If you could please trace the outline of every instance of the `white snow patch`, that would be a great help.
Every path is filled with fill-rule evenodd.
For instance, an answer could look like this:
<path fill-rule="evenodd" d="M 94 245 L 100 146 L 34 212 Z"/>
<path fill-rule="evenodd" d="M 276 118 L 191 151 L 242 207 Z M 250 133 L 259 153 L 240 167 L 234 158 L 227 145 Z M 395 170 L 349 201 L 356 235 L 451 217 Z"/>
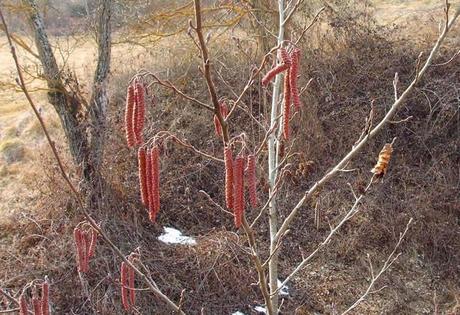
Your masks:
<path fill-rule="evenodd" d="M 240 311 L 237 311 L 231 314 L 232 315 L 246 315 L 244 313 Z"/>
<path fill-rule="evenodd" d="M 173 244 L 192 245 L 196 245 L 196 240 L 191 237 L 182 235 L 182 232 L 174 228 L 168 227 L 164 227 L 164 233 L 159 236 L 158 239 L 163 242 L 169 244 Z"/>
<path fill-rule="evenodd" d="M 284 285 L 284 286 L 280 288 L 280 286 L 282 285 L 282 281 L 278 279 L 278 280 L 277 284 L 278 282 L 279 293 L 280 296 L 289 296 L 289 287 L 286 285 Z"/>
<path fill-rule="evenodd" d="M 267 313 L 267 311 L 265 307 L 261 306 L 257 305 L 259 306 L 255 306 L 254 309 L 256 311 L 260 313 L 268 314 Z"/>

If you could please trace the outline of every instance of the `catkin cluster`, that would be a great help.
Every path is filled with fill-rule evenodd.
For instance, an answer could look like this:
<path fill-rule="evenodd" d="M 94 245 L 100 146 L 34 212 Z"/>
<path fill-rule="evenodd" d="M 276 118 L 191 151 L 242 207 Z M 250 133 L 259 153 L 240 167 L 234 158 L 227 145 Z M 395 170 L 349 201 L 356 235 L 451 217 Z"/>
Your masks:
<path fill-rule="evenodd" d="M 214 122 L 215 132 L 218 137 L 222 137 L 222 127 L 217 115 L 214 115 Z M 227 105 L 225 101 L 219 103 L 220 113 L 225 120 L 229 113 Z"/>
<path fill-rule="evenodd" d="M 141 146 L 138 151 L 138 162 L 139 182 L 142 202 L 147 208 L 149 212 L 149 217 L 152 222 L 155 222 L 158 213 L 160 209 L 160 180 L 159 176 L 160 152 L 158 145 L 154 144 L 152 148 L 149 149 Z"/>
<path fill-rule="evenodd" d="M 262 79 L 262 83 L 265 87 L 277 74 L 286 71 L 284 78 L 283 87 L 284 92 L 283 97 L 283 135 L 284 139 L 289 140 L 289 129 L 290 111 L 291 101 L 294 106 L 296 111 L 300 111 L 301 104 L 298 86 L 298 76 L 300 61 L 300 49 L 295 47 L 289 52 L 284 48 L 280 48 L 279 52 L 281 63 L 270 70 Z"/>
<path fill-rule="evenodd" d="M 135 306 L 135 273 L 133 268 L 126 263 L 122 261 L 121 266 L 120 275 L 122 303 L 125 310 L 128 311 Z M 133 256 L 129 255 L 128 259 L 132 264 L 134 260 Z"/>
<path fill-rule="evenodd" d="M 137 80 L 134 80 L 128 87 L 127 92 L 125 114 L 125 126 L 126 136 L 128 147 L 132 147 L 136 145 L 142 145 L 143 141 L 143 133 L 145 117 L 145 88 L 143 84 Z"/>
<path fill-rule="evenodd" d="M 49 283 L 47 278 L 45 276 L 45 279 L 41 285 L 41 297 L 37 296 L 35 292 L 39 289 L 34 290 L 32 298 L 32 306 L 34 315 L 50 315 L 49 304 Z M 27 299 L 24 291 L 20 296 L 19 301 L 19 315 L 29 315 Z"/>
<path fill-rule="evenodd" d="M 89 271 L 89 261 L 94 254 L 97 241 L 98 234 L 96 230 L 91 227 L 85 229 L 86 224 L 79 224 L 74 230 L 74 238 L 76 249 L 76 254 L 78 270 L 80 272 L 85 273 Z"/>
<path fill-rule="evenodd" d="M 256 166 L 256 159 L 255 155 L 251 154 L 246 157 L 242 154 L 239 154 L 234 161 L 233 156 L 230 146 L 226 146 L 224 149 L 225 175 L 225 195 L 227 208 L 233 210 L 235 226 L 238 228 L 241 226 L 245 208 L 245 193 L 244 189 L 246 180 L 247 184 L 250 204 L 253 208 L 257 206 L 257 189 Z M 247 166 L 245 170 L 245 165 Z"/>

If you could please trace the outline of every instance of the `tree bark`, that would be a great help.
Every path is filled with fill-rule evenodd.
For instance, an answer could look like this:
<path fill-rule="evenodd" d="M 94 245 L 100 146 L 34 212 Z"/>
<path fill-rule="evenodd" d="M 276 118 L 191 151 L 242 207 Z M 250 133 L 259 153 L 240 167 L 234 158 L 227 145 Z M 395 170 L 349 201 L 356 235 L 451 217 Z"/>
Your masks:
<path fill-rule="evenodd" d="M 69 150 L 74 161 L 81 173 L 86 192 L 94 191 L 100 185 L 100 170 L 104 149 L 105 130 L 108 100 L 107 93 L 107 80 L 110 69 L 111 43 L 111 0 L 100 0 L 99 12 L 99 19 L 97 31 L 98 53 L 97 67 L 95 72 L 92 93 L 88 108 L 88 113 L 83 112 L 82 100 L 81 96 L 76 94 L 69 86 L 64 83 L 62 72 L 58 65 L 46 32 L 43 19 L 38 10 L 36 0 L 22 0 L 28 9 L 27 13 L 29 21 L 33 30 L 35 42 L 48 88 L 48 99 L 56 111 L 59 117 L 68 142 Z"/>

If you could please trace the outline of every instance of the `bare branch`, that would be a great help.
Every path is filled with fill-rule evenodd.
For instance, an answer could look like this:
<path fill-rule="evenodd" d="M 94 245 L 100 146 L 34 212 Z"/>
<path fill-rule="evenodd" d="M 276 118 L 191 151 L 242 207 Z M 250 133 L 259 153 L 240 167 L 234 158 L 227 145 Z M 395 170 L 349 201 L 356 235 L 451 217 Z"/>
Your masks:
<path fill-rule="evenodd" d="M 360 141 L 326 174 L 309 189 L 299 201 L 291 212 L 283 222 L 277 234 L 277 239 L 287 229 L 296 216 L 298 212 L 305 202 L 311 198 L 318 189 L 335 177 L 340 170 L 344 168 L 347 163 L 359 152 L 369 140 L 377 135 L 390 120 L 404 103 L 404 102 L 432 63 L 435 55 L 436 55 L 447 34 L 454 24 L 460 13 L 460 10 L 455 13 L 453 18 L 447 23 L 443 31 L 438 38 L 422 68 L 418 72 L 416 76 L 406 89 L 392 105 L 386 115 L 382 119 L 369 133 L 369 134 Z"/>
<path fill-rule="evenodd" d="M 372 291 L 373 288 L 376 282 L 381 276 L 386 271 L 387 271 L 400 255 L 400 254 L 395 255 L 405 236 L 413 220 L 414 219 L 410 218 L 403 233 L 400 236 L 398 241 L 393 250 L 387 258 L 384 264 L 378 273 L 375 276 L 372 265 L 369 258 L 370 269 L 371 273 L 371 280 L 365 292 L 361 295 L 359 299 L 346 310 L 341 314 L 343 315 L 347 314 L 352 310 L 358 306 L 369 294 L 372 294 L 382 290 L 384 287 L 377 290 Z"/>

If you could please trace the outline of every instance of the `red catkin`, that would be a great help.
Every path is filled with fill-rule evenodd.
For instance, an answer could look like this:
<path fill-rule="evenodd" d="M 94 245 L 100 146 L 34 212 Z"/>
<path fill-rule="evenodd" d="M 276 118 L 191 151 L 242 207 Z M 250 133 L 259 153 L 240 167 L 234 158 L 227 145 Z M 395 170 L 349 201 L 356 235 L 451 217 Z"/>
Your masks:
<path fill-rule="evenodd" d="M 42 304 L 40 299 L 35 297 L 32 299 L 32 303 L 34 311 L 34 315 L 42 315 Z"/>
<path fill-rule="evenodd" d="M 296 48 L 292 51 L 291 55 L 291 59 L 292 61 L 290 71 L 290 88 L 292 99 L 292 101 L 295 107 L 296 111 L 300 111 L 301 104 L 299 94 L 297 81 L 298 73 L 300 58 L 300 49 Z"/>
<path fill-rule="evenodd" d="M 257 205 L 257 188 L 256 167 L 256 159 L 255 155 L 251 154 L 249 154 L 247 160 L 247 171 L 246 176 L 248 184 L 249 198 L 249 202 L 250 200 L 251 207 L 255 208 Z"/>
<path fill-rule="evenodd" d="M 233 175 L 233 160 L 231 148 L 226 146 L 224 149 L 225 174 L 225 192 L 226 202 L 227 208 L 232 209 L 233 209 Z"/>
<path fill-rule="evenodd" d="M 263 78 L 262 81 L 262 85 L 265 86 L 278 74 L 288 69 L 289 69 L 290 65 L 286 64 L 280 64 L 271 69 Z"/>
<path fill-rule="evenodd" d="M 45 280 L 42 285 L 42 290 L 41 295 L 42 293 L 41 300 L 41 305 L 42 309 L 41 314 L 44 315 L 49 315 L 49 284 L 47 279 L 45 277 Z"/>
<path fill-rule="evenodd" d="M 283 64 L 291 65 L 291 59 L 288 53 L 285 48 L 282 48 L 279 50 L 280 54 L 280 58 Z"/>
<path fill-rule="evenodd" d="M 135 142 L 135 135 L 133 123 L 133 114 L 135 97 L 134 88 L 134 87 L 135 86 L 131 85 L 128 87 L 126 100 L 125 117 L 125 129 L 128 148 L 134 146 Z"/>
<path fill-rule="evenodd" d="M 160 186 L 159 171 L 159 150 L 158 145 L 154 145 L 154 146 L 151 150 L 151 162 L 152 174 L 151 189 L 149 193 L 152 195 L 152 206 L 149 213 L 149 217 L 152 223 L 156 221 L 156 217 L 160 209 L 160 189 L 159 184 Z"/>
<path fill-rule="evenodd" d="M 82 234 L 84 242 L 84 254 L 85 252 L 84 258 L 85 256 L 84 265 L 84 272 L 88 272 L 89 270 L 89 260 L 90 258 L 88 254 L 90 250 L 91 240 L 91 236 L 89 232 L 90 231 L 83 231 Z"/>
<path fill-rule="evenodd" d="M 76 252 L 78 271 L 81 272 L 85 272 L 85 265 L 86 247 L 84 241 L 84 237 L 83 237 L 81 229 L 77 226 L 74 230 L 74 237 L 76 248 Z"/>
<path fill-rule="evenodd" d="M 20 309 L 19 314 L 22 315 L 28 315 L 28 310 L 26 298 L 23 292 L 19 298 L 19 307 Z"/>
<path fill-rule="evenodd" d="M 152 169 L 151 158 L 151 154 L 150 150 L 146 150 L 146 181 L 148 200 L 147 207 L 149 211 L 150 212 L 153 206 L 153 196 L 151 192 L 152 190 Z"/>
<path fill-rule="evenodd" d="M 284 139 L 288 140 L 289 138 L 289 130 L 290 110 L 291 98 L 290 79 L 291 69 L 289 69 L 286 73 L 286 74 L 284 78 L 284 93 L 283 114 L 283 135 Z"/>
<path fill-rule="evenodd" d="M 146 171 L 146 151 L 145 147 L 140 147 L 138 151 L 138 171 L 139 181 L 141 196 L 142 203 L 146 206 L 148 206 L 148 196 Z"/>
<path fill-rule="evenodd" d="M 120 277 L 121 283 L 121 291 L 122 303 L 125 310 L 128 311 L 130 310 L 130 306 L 128 296 L 128 287 L 127 289 L 128 283 L 128 278 L 129 276 L 128 271 L 128 267 L 126 263 L 122 261 L 121 266 L 121 279 Z"/>
<path fill-rule="evenodd" d="M 133 122 L 135 134 L 136 144 L 140 146 L 143 142 L 143 133 L 145 117 L 145 91 L 144 87 L 141 83 L 137 82 L 135 85 L 135 107 L 134 111 Z"/>
<path fill-rule="evenodd" d="M 245 160 L 244 157 L 240 155 L 236 157 L 233 174 L 234 176 L 234 202 L 233 206 L 235 226 L 238 228 L 241 226 L 245 203 L 244 196 L 244 164 Z"/>
<path fill-rule="evenodd" d="M 218 137 L 222 137 L 222 127 L 217 115 L 214 115 L 214 122 L 215 132 Z M 219 107 L 221 114 L 224 119 L 228 116 L 228 106 L 227 108 L 226 102 L 221 102 L 219 105 Z"/>
<path fill-rule="evenodd" d="M 97 240 L 98 234 L 96 230 L 92 229 L 91 230 L 91 236 L 90 245 L 87 254 L 89 260 L 93 255 L 94 255 L 97 242 Z"/>
<path fill-rule="evenodd" d="M 128 275 L 129 279 L 129 286 L 130 290 L 129 291 L 130 294 L 129 295 L 131 305 L 134 306 L 135 304 L 135 276 L 134 269 L 131 267 L 129 267 Z"/>

